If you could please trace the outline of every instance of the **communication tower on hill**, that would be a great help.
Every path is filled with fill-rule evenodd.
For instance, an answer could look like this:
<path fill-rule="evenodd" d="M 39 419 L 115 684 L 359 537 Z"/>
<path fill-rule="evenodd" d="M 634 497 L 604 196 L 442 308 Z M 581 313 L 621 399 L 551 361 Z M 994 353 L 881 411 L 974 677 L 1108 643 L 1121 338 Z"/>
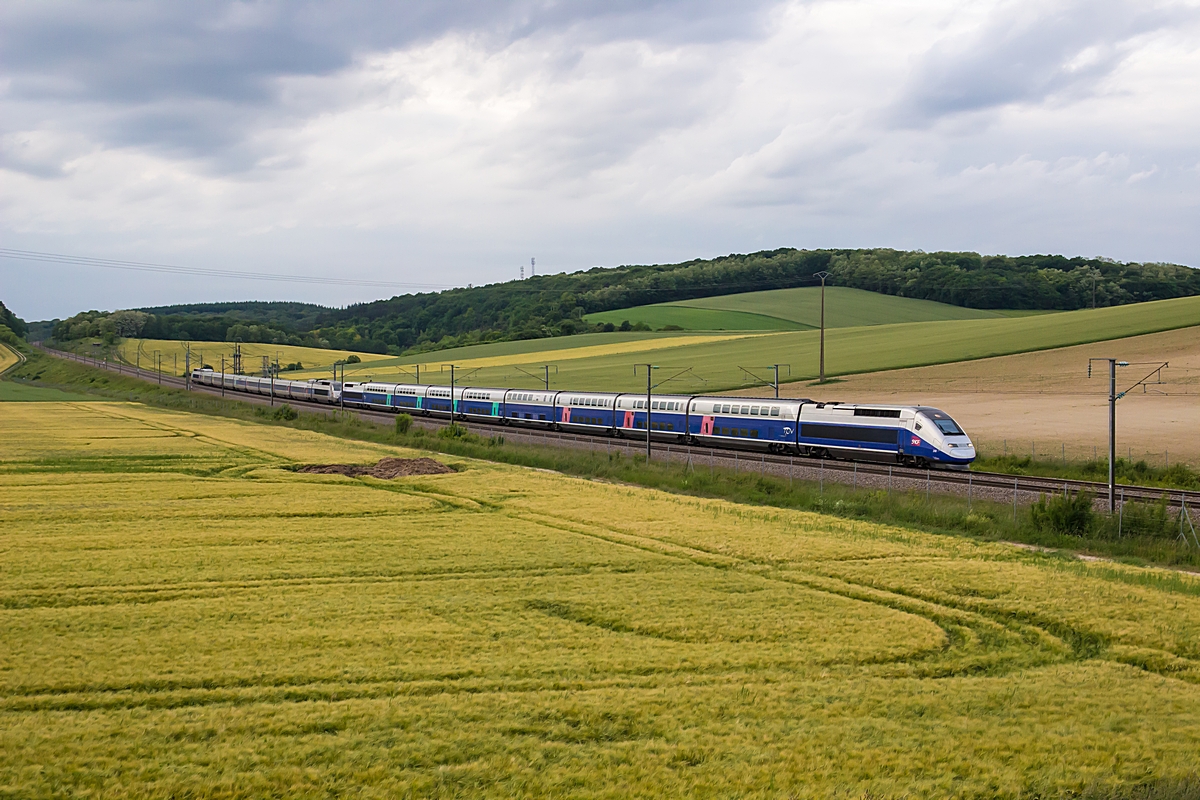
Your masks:
<path fill-rule="evenodd" d="M 536 271 L 535 267 L 536 263 L 536 259 L 532 257 L 531 258 L 530 276 L 532 277 L 536 276 Z"/>

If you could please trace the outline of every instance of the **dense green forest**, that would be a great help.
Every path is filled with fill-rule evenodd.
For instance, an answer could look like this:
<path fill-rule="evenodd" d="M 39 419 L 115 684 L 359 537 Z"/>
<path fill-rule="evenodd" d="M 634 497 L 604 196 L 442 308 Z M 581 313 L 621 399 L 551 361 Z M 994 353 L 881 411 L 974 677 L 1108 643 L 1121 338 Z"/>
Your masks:
<path fill-rule="evenodd" d="M 27 327 L 25 322 L 13 314 L 4 304 L 0 301 L 0 341 L 12 345 L 18 345 L 21 339 L 27 335 Z"/>
<path fill-rule="evenodd" d="M 384 353 L 435 349 L 485 341 L 556 336 L 605 329 L 582 321 L 585 314 L 651 303 L 817 284 L 816 272 L 827 271 L 829 284 L 978 308 L 1069 310 L 1093 306 L 1107 306 L 1200 294 L 1200 269 L 1161 263 L 1121 263 L 1101 258 L 1070 258 L 1052 255 L 990 256 L 968 253 L 874 250 L 810 250 L 784 249 L 665 265 L 624 266 L 542 276 L 519 281 L 411 295 L 335 309 L 299 303 L 236 303 L 175 306 L 112 313 L 88 312 L 55 324 L 55 339 L 128 336 L 201 340 L 234 340 L 328 346 Z"/>

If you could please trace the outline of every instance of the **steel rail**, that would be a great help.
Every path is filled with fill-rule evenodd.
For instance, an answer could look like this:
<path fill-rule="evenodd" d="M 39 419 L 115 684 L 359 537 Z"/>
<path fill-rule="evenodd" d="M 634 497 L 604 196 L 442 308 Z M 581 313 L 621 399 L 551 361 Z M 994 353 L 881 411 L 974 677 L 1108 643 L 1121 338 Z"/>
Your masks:
<path fill-rule="evenodd" d="M 722 462 L 722 467 L 759 464 L 765 474 L 765 465 L 771 465 L 773 475 L 784 474 L 781 468 L 787 467 L 787 474 L 812 481 L 810 473 L 817 470 L 839 483 L 849 483 L 848 476 L 862 476 L 913 485 L 938 486 L 959 495 L 978 490 L 1024 495 L 1028 499 L 1038 496 L 1088 491 L 1099 497 L 1108 487 L 1104 482 L 989 472 L 919 468 L 862 461 L 847 461 L 775 454 L 749 449 L 718 448 L 696 443 L 655 441 L 652 451 L 675 458 L 702 458 L 709 463 Z M 599 441 L 629 449 L 644 447 L 644 440 L 640 435 L 635 439 L 614 435 L 579 434 L 550 428 L 529 427 L 472 419 L 466 424 L 481 426 L 504 436 L 561 446 L 595 446 Z M 1200 491 L 1119 484 L 1124 501 L 1158 501 L 1165 496 L 1170 506 L 1200 504 Z M 159 372 L 52 349 L 35 342 L 36 347 L 49 354 L 101 369 L 106 368 L 151 382 L 159 381 Z M 387 424 L 396 418 L 396 412 L 354 408 L 352 412 L 360 418 Z M 291 398 L 282 398 L 294 407 L 331 414 L 340 409 L 329 404 Z M 449 419 L 422 415 L 414 417 L 414 423 L 430 429 L 450 425 Z M 234 390 L 239 401 L 265 405 L 271 402 L 271 397 Z M 162 383 L 181 388 L 187 386 L 184 378 L 163 374 Z M 220 388 L 193 383 L 192 390 L 220 397 Z M 797 469 L 806 474 L 796 475 Z"/>

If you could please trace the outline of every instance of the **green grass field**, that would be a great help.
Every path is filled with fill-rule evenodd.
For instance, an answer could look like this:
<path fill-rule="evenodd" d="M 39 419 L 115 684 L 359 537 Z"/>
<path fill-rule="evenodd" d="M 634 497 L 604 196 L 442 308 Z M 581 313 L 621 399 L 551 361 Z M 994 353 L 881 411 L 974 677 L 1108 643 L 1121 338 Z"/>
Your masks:
<path fill-rule="evenodd" d="M 804 287 L 753 292 L 642 306 L 587 315 L 588 322 L 643 322 L 657 329 L 669 323 L 689 330 L 722 329 L 785 330 L 799 328 L 818 328 L 820 324 L 820 287 Z M 924 300 L 892 296 L 852 288 L 826 287 L 826 328 L 945 320 L 986 319 L 1004 316 L 1006 312 L 972 309 Z"/>
<path fill-rule="evenodd" d="M 594 334 L 482 345 L 398 358 L 361 353 L 362 363 L 347 368 L 347 379 L 414 381 L 414 364 L 422 364 L 422 383 L 449 383 L 448 363 L 459 364 L 455 380 L 465 385 L 529 387 L 540 385 L 536 375 L 541 364 L 552 364 L 551 387 L 627 391 L 645 390 L 645 376 L 634 374 L 634 364 L 650 362 L 660 367 L 655 378 L 661 392 L 710 393 L 754 384 L 740 366 L 765 377 L 768 364 L 789 364 L 792 380 L 813 380 L 818 372 L 819 332 L 809 330 L 785 332 Z M 833 328 L 826 332 L 826 376 L 833 376 L 960 361 L 1113 339 L 1200 324 L 1200 298 L 1182 298 L 1150 303 L 1040 315 L 1022 315 Z M 325 365 L 298 373 L 284 373 L 284 377 L 323 377 L 331 374 Z M 304 348 L 292 348 L 292 355 L 309 366 Z M 333 351 L 309 351 L 315 364 Z M 218 342 L 203 345 L 210 354 L 222 347 Z M 247 352 L 270 345 L 245 345 Z M 157 343 L 160 350 L 173 343 Z"/>
<path fill-rule="evenodd" d="M 388 481 L 296 474 L 296 463 L 366 463 L 405 451 L 299 431 L 118 404 L 43 403 L 5 404 L 0 417 L 0 595 L 5 631 L 0 651 L 0 786 L 6 796 L 371 797 L 901 797 L 1152 796 L 1176 796 L 1193 775 L 1200 728 L 1200 580 L 1180 574 L 1118 565 L 1069 562 L 1008 547 L 807 513 L 738 505 L 451 457 L 456 473 Z"/>
<path fill-rule="evenodd" d="M 683 304 L 666 303 L 587 315 L 584 320 L 590 323 L 609 323 L 619 325 L 626 321 L 633 323 L 644 323 L 657 330 L 673 325 L 687 331 L 721 330 L 764 330 L 769 331 L 810 329 L 812 326 L 768 315 L 741 311 L 691 307 Z"/>
<path fill-rule="evenodd" d="M 826 332 L 826 358 L 827 376 L 950 362 L 1072 345 L 1200 324 L 1200 298 L 1184 298 L 1145 304 L 1031 316 L 925 322 L 832 329 Z M 552 351 L 541 354 L 547 362 L 557 364 L 558 374 L 552 377 L 552 387 L 644 391 L 645 377 L 633 374 L 635 362 L 652 362 L 660 366 L 655 381 L 678 377 L 661 385 L 657 391 L 709 393 L 753 383 L 738 367 L 747 368 L 765 377 L 767 364 L 790 364 L 792 379 L 811 380 L 817 377 L 819 341 L 817 330 L 761 334 L 680 345 L 677 339 L 661 339 L 662 349 L 571 359 L 557 359 Z M 469 385 L 534 386 L 536 381 L 510 367 L 491 367 L 459 373 Z M 440 354 L 445 361 L 458 360 L 454 350 Z"/>

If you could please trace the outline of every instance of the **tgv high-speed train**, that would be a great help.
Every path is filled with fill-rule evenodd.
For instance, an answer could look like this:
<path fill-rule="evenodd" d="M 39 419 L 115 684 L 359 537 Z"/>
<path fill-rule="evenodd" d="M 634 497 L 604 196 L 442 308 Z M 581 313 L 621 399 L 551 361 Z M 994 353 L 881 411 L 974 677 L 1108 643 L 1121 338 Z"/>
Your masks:
<path fill-rule="evenodd" d="M 645 438 L 647 427 L 653 440 L 819 457 L 937 467 L 966 468 L 977 455 L 971 440 L 950 416 L 939 409 L 921 406 L 873 405 L 792 399 L 674 395 L 563 391 L 408 384 L 335 382 L 327 380 L 292 381 L 227 374 L 204 369 L 192 372 L 194 383 L 263 395 L 381 410 L 496 424 L 546 428 L 598 435 Z"/>

